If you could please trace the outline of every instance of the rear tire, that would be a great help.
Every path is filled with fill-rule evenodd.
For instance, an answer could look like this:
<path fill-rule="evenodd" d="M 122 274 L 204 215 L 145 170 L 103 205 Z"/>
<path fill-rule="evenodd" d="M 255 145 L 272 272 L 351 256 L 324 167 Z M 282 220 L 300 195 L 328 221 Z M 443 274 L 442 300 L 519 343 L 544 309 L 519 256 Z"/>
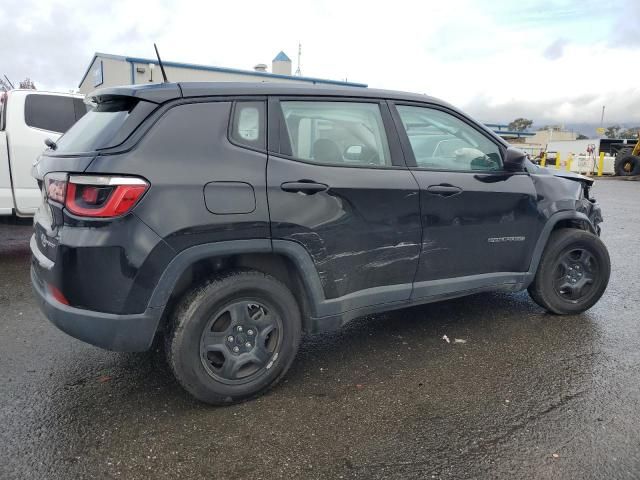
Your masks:
<path fill-rule="evenodd" d="M 247 400 L 264 392 L 277 383 L 287 372 L 296 354 L 301 336 L 300 310 L 294 297 L 285 285 L 269 275 L 254 271 L 236 271 L 224 275 L 196 288 L 184 296 L 176 310 L 174 322 L 166 340 L 167 360 L 178 382 L 197 399 L 213 405 L 224 405 Z"/>
<path fill-rule="evenodd" d="M 632 149 L 628 148 L 620 150 L 616 155 L 614 167 L 615 174 L 619 176 L 631 176 L 640 175 L 640 157 L 632 155 Z"/>
<path fill-rule="evenodd" d="M 608 284 L 610 273 L 610 259 L 606 247 L 599 237 L 589 232 L 576 229 L 560 229 L 552 233 L 544 251 L 533 282 L 528 288 L 531 298 L 539 305 L 555 314 L 579 314 L 591 308 L 602 296 Z"/>

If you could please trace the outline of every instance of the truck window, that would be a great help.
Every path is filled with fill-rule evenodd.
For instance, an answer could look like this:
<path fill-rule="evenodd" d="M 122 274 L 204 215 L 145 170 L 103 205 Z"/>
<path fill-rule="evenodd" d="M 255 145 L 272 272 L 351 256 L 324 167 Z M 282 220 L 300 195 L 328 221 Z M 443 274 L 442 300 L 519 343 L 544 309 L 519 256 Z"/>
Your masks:
<path fill-rule="evenodd" d="M 25 121 L 26 125 L 31 127 L 59 133 L 64 133 L 77 121 L 75 98 L 66 96 L 39 94 L 29 94 L 25 100 Z"/>

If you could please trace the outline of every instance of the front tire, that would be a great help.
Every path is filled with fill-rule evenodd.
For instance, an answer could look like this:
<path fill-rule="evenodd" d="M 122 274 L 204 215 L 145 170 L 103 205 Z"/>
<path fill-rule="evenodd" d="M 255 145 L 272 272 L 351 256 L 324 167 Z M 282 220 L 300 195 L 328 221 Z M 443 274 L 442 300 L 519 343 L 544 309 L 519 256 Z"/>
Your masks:
<path fill-rule="evenodd" d="M 223 405 L 239 402 L 257 396 L 276 384 L 285 374 L 295 357 L 301 337 L 301 323 L 299 307 L 294 297 L 286 286 L 270 275 L 254 271 L 239 271 L 226 274 L 192 290 L 182 299 L 175 313 L 175 319 L 167 338 L 166 351 L 168 362 L 178 382 L 197 399 L 213 405 Z"/>
<path fill-rule="evenodd" d="M 555 314 L 579 314 L 591 308 L 602 296 L 608 284 L 610 273 L 610 259 L 606 247 L 599 237 L 589 232 L 576 229 L 560 229 L 552 233 L 543 254 L 534 280 L 528 289 L 530 295 L 537 304 Z"/>

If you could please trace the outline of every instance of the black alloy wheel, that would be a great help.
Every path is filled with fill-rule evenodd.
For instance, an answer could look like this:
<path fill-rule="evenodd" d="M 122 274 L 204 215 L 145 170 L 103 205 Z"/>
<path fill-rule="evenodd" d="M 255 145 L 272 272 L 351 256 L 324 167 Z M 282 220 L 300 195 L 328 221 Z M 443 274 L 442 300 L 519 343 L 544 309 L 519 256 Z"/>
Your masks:
<path fill-rule="evenodd" d="M 218 381 L 231 384 L 247 381 L 267 368 L 282 339 L 282 322 L 276 310 L 256 300 L 247 299 L 229 304 L 216 313 L 208 323 L 203 331 L 200 346 L 200 356 L 206 371 Z"/>
<path fill-rule="evenodd" d="M 582 299 L 589 295 L 593 288 L 596 280 L 600 274 L 600 267 L 595 257 L 587 250 L 583 248 L 577 248 L 564 253 L 558 261 L 554 282 L 554 287 L 557 294 L 561 297 L 573 303 L 577 303 Z"/>

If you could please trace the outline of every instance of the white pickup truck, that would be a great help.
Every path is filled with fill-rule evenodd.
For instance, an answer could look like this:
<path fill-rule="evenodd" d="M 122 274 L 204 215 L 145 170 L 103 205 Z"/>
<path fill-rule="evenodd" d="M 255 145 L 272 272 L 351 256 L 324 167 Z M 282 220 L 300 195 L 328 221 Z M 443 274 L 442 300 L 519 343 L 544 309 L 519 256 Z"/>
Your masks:
<path fill-rule="evenodd" d="M 13 216 L 26 217 L 33 216 L 41 200 L 41 194 L 35 179 L 31 175 L 31 167 L 38 156 L 46 147 L 44 142 L 48 138 L 54 141 L 88 111 L 81 95 L 16 89 L 0 93 L 0 216 Z"/>

